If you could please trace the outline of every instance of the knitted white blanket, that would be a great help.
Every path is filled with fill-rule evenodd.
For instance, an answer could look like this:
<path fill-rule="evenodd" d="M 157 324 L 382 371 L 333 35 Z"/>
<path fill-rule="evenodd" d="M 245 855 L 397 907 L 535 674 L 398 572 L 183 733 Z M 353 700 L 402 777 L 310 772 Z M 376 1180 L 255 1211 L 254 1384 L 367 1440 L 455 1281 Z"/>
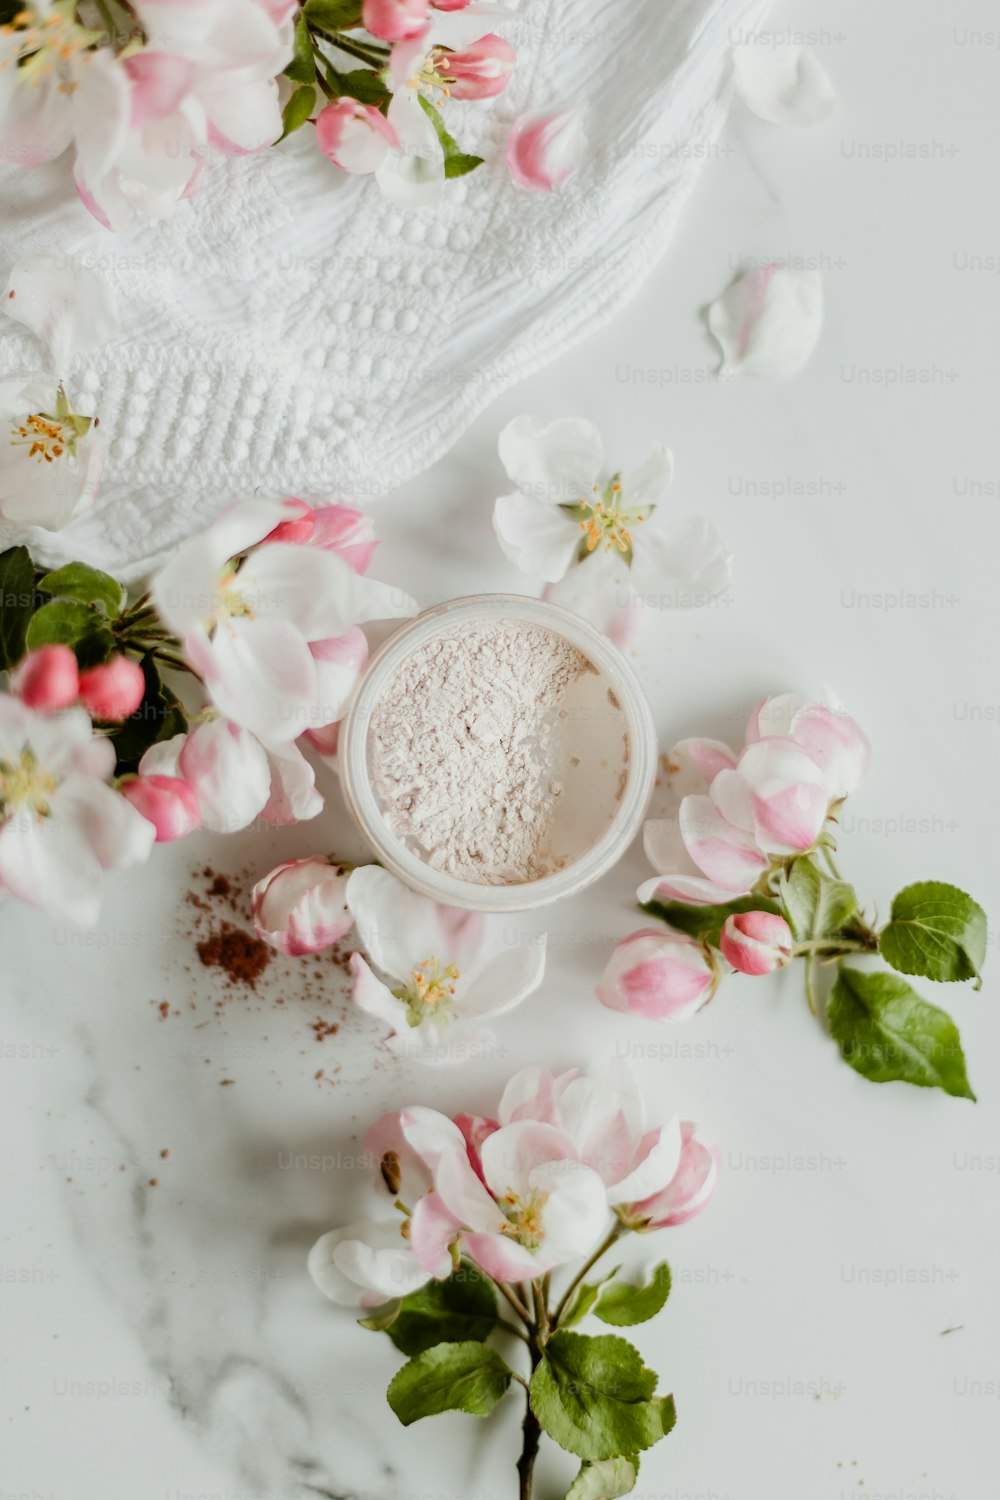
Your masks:
<path fill-rule="evenodd" d="M 464 146 L 492 164 L 448 184 L 443 208 L 406 213 L 384 202 L 371 179 L 346 177 L 319 154 L 307 128 L 278 148 L 249 158 L 211 162 L 199 192 L 171 221 L 125 236 L 103 231 L 75 199 L 66 160 L 32 173 L 0 168 L 0 285 L 17 257 L 38 253 L 74 255 L 103 273 L 114 287 L 123 324 L 121 338 L 67 373 L 84 410 L 99 412 L 111 452 L 96 507 L 63 532 L 22 535 L 47 563 L 78 556 L 128 577 L 137 577 L 230 501 L 253 492 L 371 501 L 437 460 L 490 399 L 606 320 L 635 290 L 672 235 L 681 205 L 722 125 L 728 103 L 729 51 L 736 33 L 758 23 L 766 0 L 526 0 L 505 29 L 520 57 L 510 88 L 488 107 L 466 104 L 449 117 Z M 509 182 L 501 147 L 514 117 L 524 109 L 575 102 L 586 104 L 590 151 L 582 168 L 556 196 L 526 193 Z M 36 364 L 29 337 L 13 325 L 0 330 L 0 375 Z M 16 535 L 0 522 L 0 543 Z"/>

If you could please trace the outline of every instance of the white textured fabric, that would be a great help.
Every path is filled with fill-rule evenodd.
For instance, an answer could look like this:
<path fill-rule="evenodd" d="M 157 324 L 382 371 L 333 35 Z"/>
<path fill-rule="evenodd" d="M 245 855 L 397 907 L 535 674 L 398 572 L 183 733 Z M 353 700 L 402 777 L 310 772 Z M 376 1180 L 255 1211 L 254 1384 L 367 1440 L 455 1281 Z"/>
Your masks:
<path fill-rule="evenodd" d="M 319 154 L 309 126 L 280 147 L 252 157 L 211 162 L 198 194 L 169 221 L 120 236 L 101 229 L 74 198 L 67 159 L 33 173 L 0 169 L 0 279 L 23 254 L 66 253 L 105 273 L 117 296 L 123 336 L 66 373 L 81 410 L 98 412 L 111 448 L 96 508 L 60 534 L 22 534 L 47 563 L 78 556 L 128 577 L 139 576 L 231 500 L 255 492 L 371 501 L 436 461 L 489 400 L 608 318 L 631 294 L 665 247 L 688 189 L 717 137 L 728 105 L 731 42 L 762 17 L 762 0 L 524 0 L 516 18 L 502 29 L 518 49 L 519 62 L 508 91 L 491 105 L 455 104 L 447 116 L 463 147 L 487 157 L 488 165 L 447 185 L 443 207 L 403 213 L 384 201 L 370 178 L 348 178 Z M 513 118 L 528 107 L 585 103 L 590 150 L 579 172 L 553 197 L 520 190 L 508 178 L 502 147 Z M 0 329 L 0 375 L 38 363 L 29 336 L 13 326 Z M 14 534 L 0 523 L 0 542 Z"/>

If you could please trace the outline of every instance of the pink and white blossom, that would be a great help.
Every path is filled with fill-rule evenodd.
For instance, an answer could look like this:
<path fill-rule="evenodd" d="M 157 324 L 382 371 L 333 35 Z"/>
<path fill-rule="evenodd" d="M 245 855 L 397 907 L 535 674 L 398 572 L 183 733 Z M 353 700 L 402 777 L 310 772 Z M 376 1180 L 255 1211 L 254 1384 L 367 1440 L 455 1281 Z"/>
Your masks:
<path fill-rule="evenodd" d="M 719 1170 L 719 1154 L 716 1147 L 703 1141 L 694 1122 L 684 1121 L 680 1126 L 682 1143 L 678 1168 L 673 1178 L 665 1188 L 646 1197 L 620 1206 L 619 1215 L 626 1226 L 641 1232 L 680 1226 L 702 1211 L 715 1191 Z"/>
<path fill-rule="evenodd" d="M 588 618 L 622 647 L 631 643 L 643 609 L 691 609 L 710 603 L 729 587 L 731 560 L 713 523 L 702 517 L 670 520 L 663 511 L 674 473 L 671 451 L 657 443 L 644 463 L 624 477 L 606 472 L 601 434 L 585 419 L 561 419 L 546 425 L 531 416 L 519 416 L 505 427 L 499 438 L 499 456 L 516 490 L 496 500 L 492 524 L 503 553 L 523 572 L 547 582 L 546 597 Z"/>
<path fill-rule="evenodd" d="M 611 1009 L 658 1021 L 679 1021 L 693 1016 L 711 997 L 718 979 L 701 945 L 680 934 L 659 929 L 644 928 L 630 935 L 615 948 L 596 991 L 601 1003 Z"/>
<path fill-rule="evenodd" d="M 752 911 L 729 916 L 722 927 L 719 944 L 722 954 L 735 969 L 747 975 L 758 976 L 769 974 L 788 963 L 793 956 L 794 940 L 787 921 L 778 914 L 765 911 Z"/>
<path fill-rule="evenodd" d="M 154 830 L 109 783 L 115 767 L 115 753 L 109 739 L 93 735 L 90 719 L 82 709 L 72 708 L 57 714 L 38 714 L 11 694 L 0 694 L 0 884 L 16 898 L 82 924 L 91 925 L 99 914 L 103 872 L 145 862 L 154 840 Z"/>
<path fill-rule="evenodd" d="M 180 641 L 220 712 L 273 746 L 287 745 L 309 729 L 321 729 L 343 713 L 343 663 L 324 661 L 325 643 L 341 639 L 352 627 L 369 620 L 414 614 L 415 603 L 400 592 L 362 576 L 336 550 L 310 544 L 267 540 L 277 525 L 297 516 L 296 503 L 250 500 L 226 512 L 209 529 L 182 546 L 154 580 L 151 592 L 161 615 Z"/>
<path fill-rule="evenodd" d="M 53 644 L 38 648 L 23 658 L 11 675 L 11 689 L 27 707 L 41 713 L 53 713 L 69 707 L 77 701 L 79 690 L 79 672 L 75 654 L 67 645 Z"/>
<path fill-rule="evenodd" d="M 34 334 L 45 351 L 31 371 L 0 378 L 0 428 L 6 428 L 8 440 L 0 445 L 0 516 L 22 527 L 37 526 L 53 531 L 63 528 L 94 501 L 106 454 L 96 418 L 76 412 L 63 380 L 74 356 L 94 350 L 114 334 L 117 324 L 107 284 L 89 268 L 55 257 L 31 257 L 16 263 L 0 300 L 2 312 Z"/>
<path fill-rule="evenodd" d="M 81 673 L 79 677 L 79 696 L 82 704 L 92 718 L 106 722 L 120 722 L 134 713 L 142 702 L 145 694 L 145 676 L 137 661 L 118 653 L 107 661 Z"/>
<path fill-rule="evenodd" d="M 584 146 L 583 111 L 577 108 L 557 110 L 538 110 L 522 114 L 515 122 L 507 141 L 506 158 L 513 182 L 530 191 L 553 192 L 562 186 L 577 169 L 583 157 Z"/>
<path fill-rule="evenodd" d="M 835 801 L 844 798 L 857 788 L 870 766 L 870 745 L 865 735 L 852 717 L 831 702 L 813 701 L 803 694 L 787 693 L 763 700 L 753 712 L 746 728 L 746 744 L 752 744 L 765 737 L 790 738 L 816 762 L 823 773 L 828 796 Z"/>
<path fill-rule="evenodd" d="M 504 88 L 513 62 L 513 48 L 492 32 L 484 34 L 487 16 L 496 17 L 497 6 L 472 4 L 460 7 L 433 7 L 426 24 L 413 36 L 394 43 L 384 78 L 392 95 L 386 117 L 395 134 L 397 143 L 376 171 L 376 180 L 384 196 L 403 207 L 436 207 L 444 193 L 445 171 L 443 146 L 428 110 L 437 110 L 447 98 L 490 97 Z"/>
<path fill-rule="evenodd" d="M 545 966 L 545 941 L 503 946 L 498 930 L 481 917 L 441 905 L 413 892 L 387 870 L 370 865 L 354 871 L 348 883 L 348 903 L 370 963 L 358 953 L 351 956 L 354 1003 L 390 1028 L 388 1045 L 396 1054 L 428 1061 L 461 1061 L 477 1049 L 491 1044 L 495 1035 L 484 1023 L 516 1007 L 541 984 Z"/>
<path fill-rule="evenodd" d="M 374 105 L 367 105 L 353 99 L 341 98 L 330 103 L 321 111 L 316 121 L 316 137 L 320 150 L 341 169 L 354 174 L 374 173 L 382 166 L 390 149 L 399 145 L 395 130 L 386 117 Z"/>
<path fill-rule="evenodd" d="M 228 833 L 245 828 L 263 813 L 271 794 L 272 773 L 266 750 L 256 737 L 240 726 L 218 715 L 210 713 L 185 733 L 155 744 L 146 751 L 138 767 L 142 775 L 160 774 L 180 778 L 190 786 L 196 796 L 200 814 L 201 826 L 213 832 Z"/>
<path fill-rule="evenodd" d="M 481 1146 L 481 1178 L 467 1157 L 448 1152 L 442 1156 L 435 1174 L 435 1186 L 444 1210 L 463 1227 L 462 1243 L 467 1253 L 489 1276 L 504 1282 L 530 1280 L 593 1251 L 610 1223 L 605 1185 L 596 1171 L 579 1160 L 572 1140 L 555 1126 L 527 1119 L 503 1126 L 486 1137 Z"/>
<path fill-rule="evenodd" d="M 633 1071 L 625 1065 L 607 1064 L 582 1072 L 576 1068 L 559 1074 L 531 1065 L 514 1076 L 504 1090 L 497 1113 L 501 1126 L 531 1119 L 554 1127 L 571 1140 L 576 1158 L 596 1172 L 605 1186 L 608 1205 L 613 1208 L 630 1199 L 660 1191 L 673 1180 L 681 1160 L 681 1132 L 676 1116 L 661 1126 L 647 1128 L 645 1108 Z"/>
<path fill-rule="evenodd" d="M 182 779 L 162 774 L 139 775 L 123 779 L 120 792 L 126 800 L 155 831 L 155 841 L 159 843 L 172 842 L 187 836 L 200 827 L 200 813 L 197 798 L 192 788 Z"/>
<path fill-rule="evenodd" d="M 134 8 L 147 42 L 139 52 L 128 52 L 109 65 L 117 71 L 115 88 L 124 91 L 127 112 L 114 132 L 77 141 L 76 185 L 86 206 L 107 227 L 127 229 L 134 210 L 149 218 L 166 218 L 194 190 L 209 149 L 236 156 L 259 150 L 278 140 L 282 126 L 276 79 L 293 54 L 293 27 L 289 8 L 254 0 L 198 0 L 197 4 L 160 0 L 135 0 Z"/>
<path fill-rule="evenodd" d="M 290 956 L 313 954 L 330 948 L 350 931 L 354 921 L 346 900 L 349 870 L 320 857 L 309 857 L 286 862 L 278 866 L 254 886 L 251 899 L 255 930 L 273 948 Z"/>

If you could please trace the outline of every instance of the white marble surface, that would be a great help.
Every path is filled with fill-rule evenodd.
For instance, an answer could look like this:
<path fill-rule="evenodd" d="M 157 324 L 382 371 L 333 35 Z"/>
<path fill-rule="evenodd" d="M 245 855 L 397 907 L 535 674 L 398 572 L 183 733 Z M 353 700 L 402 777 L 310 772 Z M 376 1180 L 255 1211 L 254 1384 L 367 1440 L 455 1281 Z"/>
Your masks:
<path fill-rule="evenodd" d="M 1000 1377 L 997 1333 L 1000 1170 L 997 981 L 937 993 L 960 1023 L 979 1105 L 860 1080 L 809 1018 L 797 973 L 771 982 L 732 978 L 708 1010 L 682 1029 L 627 1022 L 596 1005 L 592 983 L 613 941 L 630 930 L 640 850 L 586 896 L 549 914 L 552 959 L 544 992 L 503 1024 L 501 1054 L 450 1073 L 401 1066 L 377 1049 L 377 1027 L 345 1016 L 345 993 L 331 964 L 306 984 L 302 967 L 276 961 L 253 998 L 232 994 L 195 959 L 185 894 L 194 867 L 263 872 L 280 856 L 320 849 L 354 853 L 332 785 L 329 816 L 298 831 L 190 841 L 112 885 L 102 927 L 88 940 L 11 905 L 0 912 L 3 1170 L 0 1499 L 297 1500 L 316 1494 L 372 1500 L 508 1500 L 520 1402 L 484 1424 L 456 1416 L 403 1431 L 383 1403 L 396 1351 L 323 1302 L 303 1272 L 307 1245 L 362 1193 L 351 1155 L 369 1118 L 407 1100 L 485 1109 L 510 1071 L 532 1059 L 560 1065 L 631 1055 L 651 1106 L 683 1109 L 719 1140 L 726 1171 L 709 1212 L 660 1240 L 676 1276 L 669 1308 L 636 1338 L 678 1399 L 678 1429 L 643 1462 L 641 1500 L 984 1500 L 992 1493 Z M 825 680 L 835 684 L 874 740 L 874 768 L 843 820 L 844 869 L 884 912 L 897 886 L 925 875 L 961 882 L 998 915 L 996 773 L 1000 712 L 996 667 L 998 213 L 994 179 L 1000 46 L 987 0 L 921 13 L 897 0 L 777 10 L 773 24 L 810 32 L 844 99 L 838 117 L 816 132 L 780 133 L 740 115 L 702 179 L 671 254 L 613 327 L 494 405 L 444 463 L 383 506 L 381 571 L 430 602 L 478 589 L 522 586 L 493 545 L 488 513 L 501 479 L 494 446 L 499 425 L 518 410 L 591 415 L 624 461 L 661 436 L 675 447 L 677 508 L 712 512 L 738 557 L 732 598 L 708 613 L 649 622 L 637 659 L 666 745 L 686 732 L 730 734 L 762 693 Z M 825 272 L 829 324 L 813 364 L 789 385 L 712 383 L 714 355 L 695 313 L 748 259 L 805 256 Z M 561 1496 L 573 1464 L 547 1449 L 538 1500 Z M 320 1044 L 309 1023 L 328 1016 L 344 1025 Z"/>

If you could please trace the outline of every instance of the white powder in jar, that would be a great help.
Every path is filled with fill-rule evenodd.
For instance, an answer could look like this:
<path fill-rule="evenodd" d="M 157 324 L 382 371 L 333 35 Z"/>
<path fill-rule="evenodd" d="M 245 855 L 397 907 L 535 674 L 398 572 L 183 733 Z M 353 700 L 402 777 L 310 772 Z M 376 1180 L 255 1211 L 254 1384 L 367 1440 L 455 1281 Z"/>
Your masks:
<path fill-rule="evenodd" d="M 372 781 L 388 825 L 399 838 L 412 841 L 430 867 L 473 883 L 491 885 L 516 884 L 542 878 L 566 862 L 551 851 L 548 837 L 563 790 L 559 767 L 577 761 L 567 750 L 564 699 L 574 682 L 597 671 L 585 655 L 558 633 L 533 623 L 499 620 L 448 631 L 414 651 L 391 677 L 372 714 L 369 732 L 369 756 Z"/>

